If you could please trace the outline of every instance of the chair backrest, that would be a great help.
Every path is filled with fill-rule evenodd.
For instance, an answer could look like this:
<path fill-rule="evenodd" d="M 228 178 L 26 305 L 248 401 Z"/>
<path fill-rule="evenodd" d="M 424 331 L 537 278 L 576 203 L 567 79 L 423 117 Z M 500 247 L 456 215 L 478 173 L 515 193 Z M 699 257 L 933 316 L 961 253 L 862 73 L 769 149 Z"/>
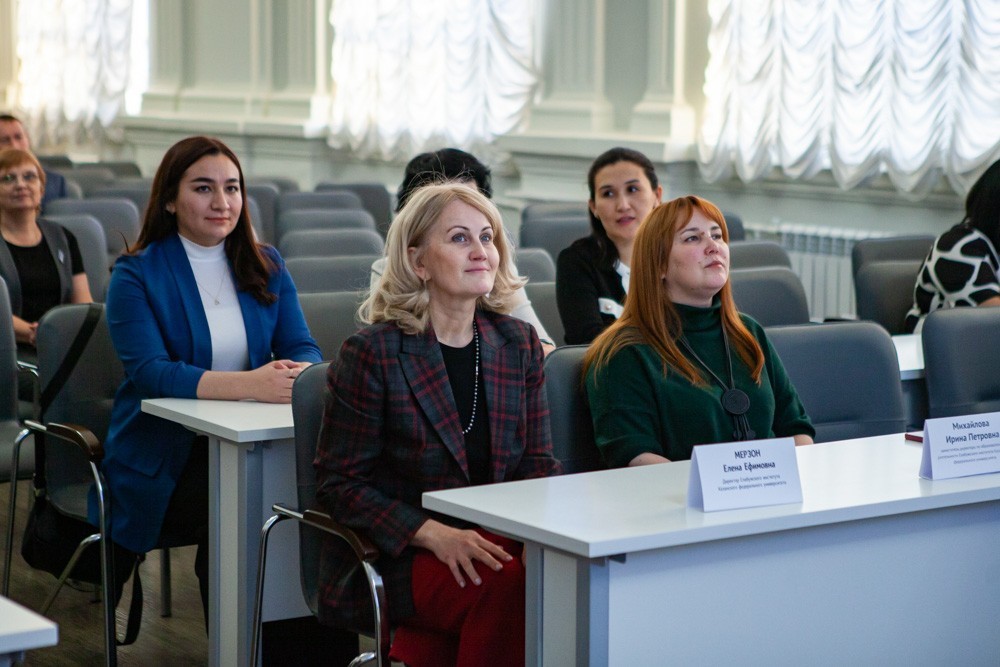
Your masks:
<path fill-rule="evenodd" d="M 77 163 L 75 168 L 101 168 L 109 170 L 113 173 L 116 179 L 129 178 L 138 178 L 142 177 L 142 173 L 137 163 L 133 161 L 106 161 L 102 160 L 97 162 Z"/>
<path fill-rule="evenodd" d="M 568 202 L 538 202 L 525 206 L 521 213 L 522 226 L 526 223 L 530 225 L 540 220 L 550 219 L 581 218 L 589 220 L 588 214 L 589 208 L 587 203 L 582 201 L 572 201 Z"/>
<path fill-rule="evenodd" d="M 297 257 L 286 260 L 286 265 L 295 283 L 299 293 L 345 291 L 359 291 L 367 289 L 370 284 L 371 265 L 380 256 L 375 254 L 334 257 Z"/>
<path fill-rule="evenodd" d="M 294 257 L 326 257 L 369 254 L 382 254 L 384 247 L 384 239 L 375 230 L 364 228 L 350 228 L 348 229 L 304 229 L 289 231 L 282 235 L 279 245 L 279 252 L 286 259 Z"/>
<path fill-rule="evenodd" d="M 113 185 L 97 187 L 91 190 L 88 194 L 88 198 L 97 199 L 104 199 L 123 198 L 132 201 L 140 212 L 140 221 L 144 215 L 151 196 L 151 191 L 150 186 L 142 183 L 138 184 L 122 184 L 116 181 Z"/>
<path fill-rule="evenodd" d="M 855 290 L 858 319 L 871 320 L 881 325 L 892 335 L 904 333 L 904 324 L 907 313 L 914 303 L 914 290 L 917 277 L 923 264 L 923 259 L 904 261 L 876 261 L 866 262 L 855 275 Z"/>
<path fill-rule="evenodd" d="M 878 261 L 923 261 L 928 255 L 935 240 L 934 235 L 908 235 L 865 239 L 856 242 L 852 250 L 852 274 L 856 277 L 861 268 L 869 262 Z"/>
<path fill-rule="evenodd" d="M 767 335 L 781 360 L 816 430 L 816 442 L 824 442 L 901 432 L 905 430 L 906 423 L 898 361 L 892 339 L 884 329 L 870 322 L 838 322 L 836 323 L 801 325 L 768 329 Z"/>
<path fill-rule="evenodd" d="M 18 420 L 19 412 L 17 356 L 17 348 L 13 325 L 11 308 L 6 283 L 0 277 L 0 483 L 11 481 L 12 452 L 15 438 L 22 428 Z M 20 478 L 30 477 L 34 470 L 33 448 L 24 446 L 22 450 L 18 468 Z"/>
<path fill-rule="evenodd" d="M 296 473 L 298 496 L 298 507 L 304 509 L 316 507 L 316 475 L 313 464 L 327 393 L 326 378 L 329 362 L 312 364 L 300 374 L 293 385 L 292 408 L 295 435 Z M 303 593 L 308 605 L 314 614 L 318 611 L 318 579 L 321 548 L 323 539 L 317 530 L 299 530 L 300 569 Z"/>
<path fill-rule="evenodd" d="M 133 201 L 124 198 L 108 199 L 95 199 L 82 200 L 64 199 L 54 200 L 46 206 L 46 215 L 89 214 L 96 218 L 104 229 L 107 243 L 108 265 L 110 266 L 126 247 L 134 244 L 138 238 L 141 226 L 140 211 Z"/>
<path fill-rule="evenodd" d="M 355 193 L 361 200 L 364 208 L 372 215 L 375 220 L 377 230 L 384 238 L 391 223 L 393 206 L 391 193 L 384 184 L 377 182 L 361 182 L 343 183 L 321 182 L 315 186 L 315 191 L 320 192 L 332 190 L 345 190 Z"/>
<path fill-rule="evenodd" d="M 115 394 L 124 378 L 124 371 L 110 338 L 103 306 L 99 304 L 100 316 L 89 340 L 63 386 L 41 416 L 43 421 L 86 425 L 102 443 L 108 431 Z M 40 385 L 44 391 L 61 365 L 84 322 L 91 304 L 72 304 L 54 307 L 40 319 L 37 335 L 38 365 Z M 76 516 L 86 515 L 86 493 L 80 493 L 81 488 L 88 489 L 93 479 L 86 460 L 77 448 L 60 448 L 60 456 L 46 456 L 45 467 L 50 498 L 58 505 L 63 498 L 67 504 L 59 507 Z"/>
<path fill-rule="evenodd" d="M 555 282 L 530 282 L 524 287 L 533 309 L 548 333 L 555 345 L 559 346 L 565 344 L 565 334 L 564 329 L 557 305 Z"/>
<path fill-rule="evenodd" d="M 769 267 L 783 267 L 791 269 L 792 265 L 788 253 L 780 244 L 770 241 L 742 241 L 730 243 L 730 269 L 739 269 Z"/>
<path fill-rule="evenodd" d="M 80 187 L 86 197 L 94 188 L 110 185 L 114 182 L 116 177 L 114 172 L 109 168 L 97 166 L 78 166 L 73 169 L 62 172 L 63 176 L 68 180 L 72 181 Z"/>
<path fill-rule="evenodd" d="M 74 166 L 73 160 L 64 154 L 56 154 L 50 155 L 36 154 L 36 157 L 43 168 L 59 171 L 65 171 L 72 170 Z"/>
<path fill-rule="evenodd" d="M 578 217 L 560 217 L 533 219 L 529 221 L 522 221 L 519 247 L 524 248 L 534 247 L 545 249 L 553 259 L 558 259 L 559 253 L 578 239 L 588 236 L 591 232 L 589 219 L 585 214 Z"/>
<path fill-rule="evenodd" d="M 742 218 L 737 214 L 730 212 L 723 211 L 723 214 L 729 234 L 729 242 L 746 241 L 746 233 Z"/>
<path fill-rule="evenodd" d="M 94 216 L 88 214 L 64 215 L 51 215 L 46 214 L 45 218 L 63 226 L 72 233 L 77 240 L 87 277 L 92 297 L 96 301 L 103 301 L 109 279 L 107 245 L 107 241 L 104 228 Z"/>
<path fill-rule="evenodd" d="M 282 192 L 277 199 L 277 213 L 279 217 L 282 213 L 293 210 L 308 209 L 364 209 L 363 202 L 356 193 L 341 188 L 340 190 L 329 190 L 321 192 Z"/>
<path fill-rule="evenodd" d="M 300 192 L 300 187 L 298 181 L 294 178 L 279 176 L 245 176 L 245 182 L 248 186 L 253 185 L 266 184 L 271 185 L 278 189 L 280 193 Z"/>
<path fill-rule="evenodd" d="M 278 214 L 275 231 L 276 243 L 280 244 L 285 234 L 294 231 L 313 229 L 369 229 L 375 232 L 375 224 L 371 214 L 360 208 L 354 209 L 296 209 L 282 212 Z"/>
<path fill-rule="evenodd" d="M 274 243 L 277 205 L 277 199 L 280 193 L 278 187 L 271 183 L 258 183 L 252 184 L 248 183 L 246 187 L 248 197 L 254 199 L 259 207 L 259 219 L 254 221 L 256 226 L 263 236 L 263 240 L 268 243 Z"/>
<path fill-rule="evenodd" d="M 325 292 L 298 293 L 299 299 L 306 322 L 313 337 L 319 346 L 324 359 L 335 359 L 344 341 L 361 327 L 361 323 L 357 320 L 357 311 L 367 293 L 356 291 Z"/>
<path fill-rule="evenodd" d="M 515 264 L 519 275 L 527 277 L 529 281 L 542 282 L 555 282 L 556 268 L 552 257 L 544 248 L 518 248 L 515 253 Z"/>
<path fill-rule="evenodd" d="M 1000 307 L 961 307 L 932 311 L 925 319 L 921 333 L 929 416 L 934 418 L 1000 411 L 1000 356 L 996 349 L 996 337 L 1000 327 Z"/>
<path fill-rule="evenodd" d="M 546 394 L 549 405 L 554 457 L 561 461 L 565 474 L 604 469 L 603 459 L 595 444 L 592 420 L 582 376 L 583 358 L 588 346 L 574 345 L 558 348 L 547 356 L 544 365 Z"/>
<path fill-rule="evenodd" d="M 808 323 L 810 319 L 807 298 L 801 280 L 793 271 L 784 267 L 763 267 L 757 268 L 733 270 L 730 274 L 733 296 L 738 310 L 751 316 L 763 326 L 771 326 Z"/>

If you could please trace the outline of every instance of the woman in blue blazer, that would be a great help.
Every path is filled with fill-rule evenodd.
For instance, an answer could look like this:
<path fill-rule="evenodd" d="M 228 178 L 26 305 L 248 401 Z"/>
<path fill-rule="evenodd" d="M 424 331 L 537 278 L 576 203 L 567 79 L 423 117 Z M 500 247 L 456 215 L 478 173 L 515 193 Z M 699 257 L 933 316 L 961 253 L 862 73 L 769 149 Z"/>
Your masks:
<path fill-rule="evenodd" d="M 142 399 L 163 397 L 290 402 L 292 383 L 302 368 L 322 357 L 306 326 L 293 283 L 277 251 L 256 241 L 247 210 L 243 174 L 237 157 L 223 142 L 207 137 L 190 137 L 169 148 L 155 176 L 141 234 L 135 247 L 117 261 L 112 274 L 107 301 L 108 326 L 126 376 L 116 395 L 103 464 L 111 499 L 110 526 L 112 541 L 129 550 L 143 554 L 158 545 L 198 544 L 195 569 L 200 581 L 203 605 L 207 606 L 207 443 L 180 425 L 141 412 Z M 92 497 L 91 515 L 97 515 Z"/>

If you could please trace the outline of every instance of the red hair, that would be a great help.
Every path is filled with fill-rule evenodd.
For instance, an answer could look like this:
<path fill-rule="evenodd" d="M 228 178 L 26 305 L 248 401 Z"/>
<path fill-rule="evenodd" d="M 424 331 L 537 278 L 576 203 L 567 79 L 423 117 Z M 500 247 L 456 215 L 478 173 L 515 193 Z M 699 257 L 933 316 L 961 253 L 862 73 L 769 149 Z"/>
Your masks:
<path fill-rule="evenodd" d="M 696 385 L 705 385 L 706 381 L 702 374 L 680 351 L 677 341 L 683 334 L 681 317 L 668 294 L 668 286 L 664 278 L 668 271 L 671 251 L 676 233 L 688 224 L 696 210 L 720 226 L 724 242 L 729 243 L 729 234 L 722 212 L 708 201 L 689 194 L 655 207 L 639 227 L 633 247 L 630 284 L 622 315 L 594 341 L 584 357 L 584 374 L 593 366 L 599 368 L 607 364 L 613 355 L 628 345 L 649 344 L 657 353 L 664 363 L 664 375 L 672 370 Z M 721 324 L 739 357 L 751 371 L 751 376 L 759 384 L 765 357 L 760 345 L 744 324 L 735 306 L 729 279 L 719 292 L 721 307 Z"/>

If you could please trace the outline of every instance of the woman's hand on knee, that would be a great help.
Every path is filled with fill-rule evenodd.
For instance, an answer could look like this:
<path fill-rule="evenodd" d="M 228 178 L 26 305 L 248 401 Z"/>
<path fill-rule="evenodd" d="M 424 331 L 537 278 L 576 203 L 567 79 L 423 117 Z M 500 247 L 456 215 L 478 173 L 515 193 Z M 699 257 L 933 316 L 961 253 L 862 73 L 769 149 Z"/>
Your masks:
<path fill-rule="evenodd" d="M 500 546 L 488 540 L 474 530 L 453 528 L 435 520 L 428 520 L 417 530 L 412 541 L 413 546 L 428 549 L 442 562 L 449 567 L 457 583 L 463 588 L 466 584 L 466 577 L 478 586 L 482 583 L 473 563 L 479 561 L 497 571 L 503 569 L 503 563 L 511 561 L 513 557 Z"/>

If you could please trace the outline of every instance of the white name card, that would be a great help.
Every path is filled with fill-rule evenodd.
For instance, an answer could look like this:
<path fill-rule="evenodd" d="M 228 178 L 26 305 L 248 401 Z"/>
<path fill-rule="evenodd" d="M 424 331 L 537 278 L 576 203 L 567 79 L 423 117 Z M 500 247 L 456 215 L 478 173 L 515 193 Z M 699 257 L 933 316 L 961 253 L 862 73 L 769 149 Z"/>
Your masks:
<path fill-rule="evenodd" d="M 687 505 L 705 512 L 802 502 L 802 494 L 794 441 L 791 437 L 775 439 L 737 442 L 697 446 L 692 453 Z"/>
<path fill-rule="evenodd" d="M 920 477 L 932 480 L 946 479 L 980 474 L 1000 472 L 1000 412 L 965 416 L 929 419 L 925 420 Z"/>

